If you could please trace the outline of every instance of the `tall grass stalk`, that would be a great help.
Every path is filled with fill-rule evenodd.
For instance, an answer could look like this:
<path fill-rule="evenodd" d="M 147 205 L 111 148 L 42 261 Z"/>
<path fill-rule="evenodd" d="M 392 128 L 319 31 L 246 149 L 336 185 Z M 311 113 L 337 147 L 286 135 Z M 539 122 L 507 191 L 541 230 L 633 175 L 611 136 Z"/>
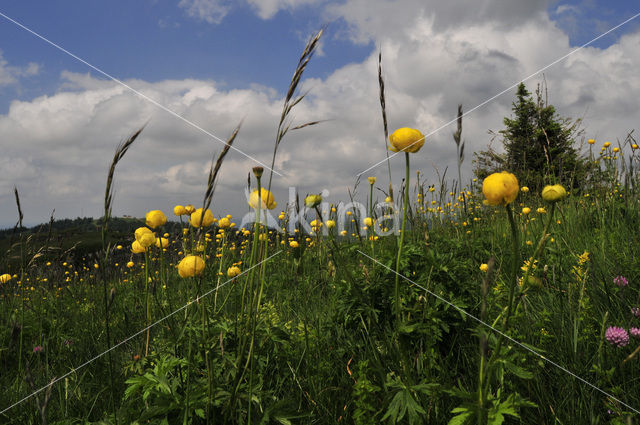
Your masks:
<path fill-rule="evenodd" d="M 305 47 L 296 67 L 286 94 L 284 103 L 277 129 L 275 142 L 270 169 L 269 179 L 266 190 L 271 191 L 272 181 L 278 147 L 289 130 L 295 130 L 320 123 L 322 121 L 312 121 L 290 128 L 291 124 L 287 119 L 293 107 L 302 101 L 307 93 L 297 95 L 297 88 L 301 80 L 302 76 L 318 45 L 319 41 L 323 34 L 324 28 L 310 38 Z"/>
<path fill-rule="evenodd" d="M 410 168 L 409 152 L 405 152 L 405 164 L 406 162 L 405 171 L 404 193 L 403 202 L 403 215 L 401 229 L 401 233 L 398 242 L 396 264 L 395 283 L 394 287 L 395 307 L 396 327 L 400 327 L 400 314 L 401 310 L 399 288 L 400 267 L 400 263 L 402 255 L 403 243 L 406 231 L 407 212 L 409 204 L 409 190 Z"/>
<path fill-rule="evenodd" d="M 104 210 L 103 223 L 101 231 L 101 238 L 103 254 L 101 268 L 100 266 L 103 286 L 103 294 L 105 321 L 106 344 L 107 354 L 108 369 L 111 391 L 111 405 L 116 425 L 118 424 L 117 413 L 115 402 L 116 394 L 113 373 L 113 365 L 111 349 L 110 321 L 106 271 L 108 266 L 109 247 L 106 241 L 109 221 L 111 217 L 113 196 L 114 192 L 113 183 L 116 166 L 122 159 L 131 146 L 145 128 L 145 124 L 125 141 L 117 147 L 109 169 L 106 184 L 104 202 Z"/>

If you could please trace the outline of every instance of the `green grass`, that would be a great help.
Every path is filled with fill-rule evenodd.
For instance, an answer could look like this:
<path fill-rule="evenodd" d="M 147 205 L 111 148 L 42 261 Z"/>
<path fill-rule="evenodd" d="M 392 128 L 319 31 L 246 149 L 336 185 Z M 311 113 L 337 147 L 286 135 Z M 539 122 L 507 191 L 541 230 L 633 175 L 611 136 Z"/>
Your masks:
<path fill-rule="evenodd" d="M 245 274 L 152 328 L 149 356 L 144 356 L 145 332 L 114 349 L 112 355 L 118 423 L 237 423 L 246 423 L 250 402 L 252 423 L 444 423 L 454 418 L 454 408 L 475 405 L 478 381 L 479 335 L 487 335 L 489 357 L 496 348 L 498 335 L 431 294 L 435 294 L 480 318 L 481 284 L 486 275 L 478 267 L 492 256 L 496 259 L 487 296 L 486 323 L 494 323 L 506 305 L 510 264 L 513 260 L 508 223 L 503 208 L 480 207 L 477 194 L 473 218 L 433 220 L 433 214 L 414 206 L 399 272 L 431 293 L 401 279 L 401 323 L 396 322 L 394 310 L 394 273 L 358 252 L 370 253 L 370 243 L 343 239 L 335 245 L 325 238 L 302 250 L 280 244 L 280 236 L 272 234 L 268 247 L 258 243 L 259 259 L 283 251 L 251 273 Z M 559 204 L 547 244 L 532 275 L 534 279 L 510 322 L 509 335 L 632 407 L 640 406 L 638 357 L 622 363 L 640 342 L 616 349 L 600 337 L 603 329 L 614 325 L 628 328 L 639 324 L 630 309 L 640 304 L 639 234 L 634 231 L 639 219 L 637 194 L 574 195 Z M 7 407 L 104 351 L 106 344 L 100 270 L 95 270 L 93 257 L 72 264 L 58 251 L 32 260 L 24 275 L 0 286 L 0 386 L 0 410 Z M 488 398 L 513 423 L 611 423 L 632 416 L 630 410 L 508 340 L 503 345 L 489 381 Z M 242 260 L 241 269 L 248 270 L 251 241 L 231 232 L 221 259 L 214 255 L 222 242 L 207 243 L 208 264 L 201 278 L 180 279 L 174 266 L 191 244 L 191 236 L 173 231 L 162 271 L 157 249 L 152 251 L 149 266 L 152 321 L 158 320 L 229 279 L 217 273 Z M 49 423 L 115 423 L 105 355 L 52 385 L 45 413 Z M 104 274 L 109 290 L 110 325 L 112 345 L 145 328 L 145 276 L 143 255 L 133 256 L 127 251 L 133 236 L 114 238 L 126 248 L 112 251 Z M 534 252 L 546 216 L 534 212 L 543 203 L 536 194 L 520 194 L 514 209 L 530 206 L 530 215 L 515 215 L 522 242 L 520 264 Z M 40 423 L 46 390 L 0 415 L 2 423 L 21 424 Z M 395 236 L 378 239 L 374 245 L 376 261 L 394 269 L 396 253 Z M 250 358 L 245 343 L 255 325 L 255 344 L 246 373 L 238 360 Z M 262 278 L 265 284 L 261 301 L 247 308 L 248 298 Z M 582 282 L 576 274 L 579 256 L 587 250 L 590 259 L 581 266 Z M 630 286 L 620 289 L 612 283 L 616 275 L 626 276 Z M 5 260 L 2 271 L 21 272 Z M 92 240 L 93 233 L 75 234 L 71 237 Z M 25 242 L 25 252 L 36 251 Z M 134 268 L 125 265 L 133 257 Z M 20 333 L 24 344 L 19 352 Z"/>

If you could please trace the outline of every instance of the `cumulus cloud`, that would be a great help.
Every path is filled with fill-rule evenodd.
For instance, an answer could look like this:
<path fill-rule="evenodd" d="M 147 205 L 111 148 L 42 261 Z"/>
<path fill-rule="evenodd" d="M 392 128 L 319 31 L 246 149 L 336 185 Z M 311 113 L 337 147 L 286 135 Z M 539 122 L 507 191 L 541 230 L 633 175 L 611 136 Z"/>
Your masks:
<path fill-rule="evenodd" d="M 116 195 L 113 213 L 141 216 L 149 209 L 160 208 L 168 212 L 175 203 L 201 203 L 210 161 L 222 144 L 114 83 L 85 74 L 63 73 L 57 94 L 12 103 L 6 115 L 0 115 L 0 131 L 7 143 L 0 165 L 9 177 L 0 182 L 0 216 L 12 217 L 11 186 L 19 186 L 28 220 L 43 222 L 54 207 L 58 216 L 100 215 L 106 173 L 116 145 L 150 118 L 149 124 L 116 171 Z M 455 169 L 455 145 L 452 139 L 453 126 L 438 129 L 455 118 L 458 102 L 467 111 L 572 50 L 567 35 L 549 18 L 543 1 L 508 7 L 501 1 L 480 1 L 476 19 L 456 2 L 446 6 L 442 2 L 404 1 L 416 7 L 390 7 L 397 2 L 349 0 L 337 6 L 328 5 L 325 12 L 348 22 L 349 36 L 382 47 L 388 117 L 391 130 L 404 126 L 415 127 L 430 135 L 421 151 L 412 156 L 412 166 L 423 173 L 428 183 L 436 183 L 434 167 L 442 174 L 446 168 Z M 329 188 L 329 202 L 348 199 L 347 188 L 353 188 L 356 174 L 386 158 L 378 95 L 376 50 L 361 63 L 348 64 L 324 78 L 304 79 L 301 89 L 310 93 L 292 112 L 293 125 L 315 120 L 328 120 L 318 125 L 291 132 L 281 144 L 275 168 L 286 176 L 273 178 L 279 208 L 285 206 L 289 186 L 297 186 L 302 196 Z M 640 79 L 635 71 L 640 65 L 640 32 L 627 34 L 607 49 L 585 48 L 545 72 L 550 101 L 563 116 L 584 117 L 588 137 L 616 140 L 637 124 L 633 111 L 640 109 Z M 246 89 L 227 90 L 213 81 L 189 79 L 152 82 L 129 79 L 126 83 L 224 140 L 239 121 L 245 119 L 235 146 L 263 163 L 269 164 L 283 99 L 273 88 L 248 84 Z M 515 89 L 467 115 L 463 121 L 463 138 L 467 142 L 463 178 L 471 178 L 471 151 L 485 149 L 490 139 L 487 130 L 501 130 L 503 117 L 510 114 Z M 247 211 L 243 192 L 253 161 L 233 150 L 224 164 L 213 203 L 214 213 L 241 215 Z M 392 158 L 393 182 L 401 184 L 403 168 L 402 154 Z M 379 177 L 380 187 L 386 189 L 387 164 L 383 164 L 365 173 Z M 534 91 L 537 77 L 529 81 L 528 88 Z"/>
<path fill-rule="evenodd" d="M 262 19 L 269 19 L 276 15 L 281 10 L 293 10 L 296 8 L 313 4 L 323 3 L 326 0 L 246 0 L 256 11 L 258 16 Z"/>
<path fill-rule="evenodd" d="M 211 24 L 219 24 L 229 12 L 232 7 L 232 2 L 228 0 L 181 0 L 178 5 L 180 7 L 185 9 L 188 16 L 201 20 L 203 20 Z"/>
<path fill-rule="evenodd" d="M 271 19 L 281 10 L 287 10 L 292 11 L 298 8 L 309 5 L 325 3 L 328 0 L 247 0 L 234 2 L 230 0 L 181 0 L 178 6 L 185 9 L 188 16 L 214 24 L 219 24 L 231 10 L 239 5 L 245 4 L 249 6 L 255 11 L 256 15 L 262 19 Z"/>
<path fill-rule="evenodd" d="M 3 56 L 2 50 L 0 50 L 0 87 L 18 83 L 19 79 L 23 77 L 27 77 L 36 75 L 39 73 L 40 67 L 37 63 L 31 62 L 23 67 L 11 66 Z"/>

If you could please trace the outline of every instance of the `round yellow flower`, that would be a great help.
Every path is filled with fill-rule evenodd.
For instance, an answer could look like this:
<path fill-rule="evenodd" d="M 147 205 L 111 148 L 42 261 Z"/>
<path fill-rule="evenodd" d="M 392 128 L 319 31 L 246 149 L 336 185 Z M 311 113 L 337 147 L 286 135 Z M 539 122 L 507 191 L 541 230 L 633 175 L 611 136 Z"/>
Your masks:
<path fill-rule="evenodd" d="M 182 259 L 178 265 L 178 271 L 180 276 L 184 278 L 197 276 L 201 274 L 205 267 L 205 263 L 203 259 L 198 256 L 191 255 Z"/>
<path fill-rule="evenodd" d="M 190 221 L 191 226 L 196 227 L 202 227 L 200 226 L 206 227 L 210 226 L 215 220 L 212 212 L 208 208 L 204 213 L 204 218 L 202 212 L 202 208 L 199 208 L 191 214 Z"/>
<path fill-rule="evenodd" d="M 514 201 L 518 194 L 519 188 L 517 178 L 513 174 L 503 171 L 504 172 L 492 174 L 484 179 L 482 191 L 487 201 L 490 205 L 506 205 Z"/>
<path fill-rule="evenodd" d="M 180 205 L 176 205 L 173 210 L 174 214 L 174 215 L 179 216 L 185 215 L 186 214 L 186 210 L 184 206 Z"/>
<path fill-rule="evenodd" d="M 605 142 L 603 145 L 604 148 L 608 148 L 611 144 L 611 142 Z"/>
<path fill-rule="evenodd" d="M 167 248 L 169 245 L 169 241 L 168 239 L 163 237 L 164 238 L 157 238 L 155 242 L 156 247 L 161 248 Z"/>
<path fill-rule="evenodd" d="M 322 201 L 322 196 L 318 194 L 319 195 L 308 195 L 305 199 L 305 203 L 306 207 L 310 208 L 314 208 L 319 205 Z"/>
<path fill-rule="evenodd" d="M 614 147 L 613 150 L 614 153 L 618 153 L 620 150 L 620 148 L 618 147 Z"/>
<path fill-rule="evenodd" d="M 259 200 L 261 201 L 260 209 L 274 209 L 278 204 L 275 202 L 273 193 L 264 188 L 261 188 L 260 197 L 257 192 L 259 191 L 255 190 L 250 194 L 249 204 L 252 208 L 257 209 Z"/>
<path fill-rule="evenodd" d="M 0 275 L 0 283 L 4 284 L 5 283 L 9 282 L 12 278 L 13 277 L 9 274 L 5 274 L 7 273 Z"/>
<path fill-rule="evenodd" d="M 231 278 L 238 276 L 241 272 L 240 268 L 236 266 L 231 266 L 233 267 L 228 268 L 227 272 L 227 276 Z"/>
<path fill-rule="evenodd" d="M 368 177 L 368 181 L 370 185 L 372 185 L 376 183 L 377 178 L 375 177 Z"/>
<path fill-rule="evenodd" d="M 394 203 L 393 202 L 393 199 L 391 197 L 387 196 L 385 199 L 385 203 L 390 204 Z"/>
<path fill-rule="evenodd" d="M 218 226 L 223 229 L 230 227 L 231 223 L 229 219 L 226 217 L 222 217 L 218 222 Z"/>
<path fill-rule="evenodd" d="M 631 145 L 631 148 L 634 150 L 638 149 L 638 145 L 634 143 L 634 144 Z"/>
<path fill-rule="evenodd" d="M 336 224 L 334 220 L 327 220 L 326 222 L 327 228 L 332 229 L 330 228 L 334 228 Z"/>
<path fill-rule="evenodd" d="M 167 223 L 167 219 L 163 212 L 159 210 L 151 210 L 146 215 L 146 225 L 154 229 L 163 225 Z"/>
<path fill-rule="evenodd" d="M 297 241 L 293 240 L 289 242 L 289 246 L 294 249 L 299 247 L 299 243 Z"/>
<path fill-rule="evenodd" d="M 524 193 L 525 193 L 529 192 L 529 188 L 526 186 L 522 186 L 520 190 Z"/>
<path fill-rule="evenodd" d="M 369 227 L 373 226 L 374 220 L 370 217 L 366 217 L 363 222 L 365 226 Z"/>
<path fill-rule="evenodd" d="M 484 263 L 480 265 L 480 270 L 483 272 L 487 272 L 488 270 L 488 264 L 484 264 Z"/>
<path fill-rule="evenodd" d="M 595 139 L 588 139 L 588 144 L 592 145 L 595 144 Z"/>
<path fill-rule="evenodd" d="M 196 210 L 194 206 L 190 204 L 191 205 L 187 205 L 183 208 L 185 208 L 185 211 L 186 215 L 191 215 Z"/>
<path fill-rule="evenodd" d="M 546 213 L 546 209 L 544 207 L 540 207 L 535 211 L 540 214 L 544 214 Z"/>
<path fill-rule="evenodd" d="M 145 249 L 137 240 L 132 243 L 131 251 L 135 254 L 144 253 L 145 251 Z"/>
<path fill-rule="evenodd" d="M 550 202 L 555 202 L 559 201 L 563 199 L 567 196 L 567 193 L 563 186 L 558 184 L 556 185 L 549 185 L 544 187 L 542 191 L 542 197 L 545 201 Z"/>
<path fill-rule="evenodd" d="M 145 249 L 155 244 L 156 240 L 156 236 L 152 233 L 148 233 L 143 233 L 136 241 Z"/>
<path fill-rule="evenodd" d="M 389 149 L 394 152 L 404 151 L 405 152 L 415 153 L 419 151 L 424 144 L 425 140 L 425 136 L 418 130 L 410 128 L 404 127 L 393 132 L 389 137 L 390 141 L 390 145 Z"/>
<path fill-rule="evenodd" d="M 526 215 L 530 213 L 531 211 L 532 210 L 528 207 L 524 207 L 522 210 L 522 213 Z"/>
<path fill-rule="evenodd" d="M 153 233 L 149 228 L 145 227 L 140 227 L 136 229 L 134 233 L 135 239 L 138 240 L 145 234 L 153 234 Z"/>
<path fill-rule="evenodd" d="M 129 261 L 126 265 L 127 268 L 132 268 L 134 267 L 134 263 L 133 261 Z"/>

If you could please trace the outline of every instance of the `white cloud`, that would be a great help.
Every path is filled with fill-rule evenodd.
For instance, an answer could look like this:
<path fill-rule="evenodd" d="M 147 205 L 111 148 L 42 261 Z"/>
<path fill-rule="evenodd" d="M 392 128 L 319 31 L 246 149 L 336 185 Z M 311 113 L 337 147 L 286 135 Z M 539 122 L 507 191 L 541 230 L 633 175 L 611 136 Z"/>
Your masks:
<path fill-rule="evenodd" d="M 39 64 L 32 62 L 28 63 L 27 66 L 23 67 L 11 66 L 3 56 L 2 50 L 0 50 L 0 87 L 10 85 L 17 84 L 20 78 L 25 77 L 33 76 L 38 74 L 40 69 Z"/>
<path fill-rule="evenodd" d="M 13 217 L 11 189 L 15 183 L 20 190 L 28 221 L 45 221 L 53 207 L 59 216 L 100 215 L 107 168 L 117 144 L 150 118 L 150 123 L 117 169 L 114 213 L 141 216 L 149 209 L 160 208 L 168 212 L 175 203 L 200 203 L 211 158 L 221 144 L 112 82 L 98 79 L 86 74 L 63 73 L 59 93 L 26 101 L 13 101 L 7 115 L 0 115 L 0 132 L 4 137 L 1 167 L 7 171 L 0 187 L 0 217 Z M 458 102 L 467 111 L 571 50 L 568 38 L 546 15 L 546 1 L 492 13 L 504 2 L 481 1 L 475 11 L 480 19 L 472 20 L 472 13 L 438 2 L 429 3 L 429 10 L 416 0 L 414 9 L 383 0 L 353 0 L 329 8 L 327 13 L 340 14 L 350 25 L 351 36 L 371 41 L 382 48 L 389 129 L 412 125 L 428 134 L 454 118 Z M 323 79 L 304 79 L 302 90 L 310 90 L 308 97 L 293 110 L 294 125 L 314 120 L 329 120 L 319 125 L 289 133 L 280 147 L 276 169 L 287 175 L 273 180 L 280 208 L 285 206 L 288 185 L 297 185 L 302 195 L 331 189 L 330 201 L 348 200 L 346 188 L 352 186 L 357 173 L 385 158 L 377 79 L 377 51 L 365 60 L 342 67 Z M 634 111 L 640 110 L 640 79 L 635 71 L 640 67 L 640 32 L 626 35 L 608 49 L 585 48 L 545 72 L 551 102 L 563 116 L 583 117 L 588 137 L 616 140 L 638 123 Z M 248 84 L 244 90 L 224 90 L 213 81 L 187 79 L 154 82 L 131 80 L 126 83 L 225 140 L 239 121 L 245 119 L 235 146 L 263 163 L 269 164 L 282 100 L 272 88 Z M 487 129 L 501 130 L 503 117 L 510 114 L 514 89 L 463 118 L 463 136 L 467 144 L 463 178 L 470 178 L 472 151 L 487 148 Z M 214 213 L 240 215 L 246 211 L 243 192 L 253 162 L 233 150 L 224 164 L 214 200 Z M 411 157 L 413 170 L 421 170 L 429 183 L 436 183 L 433 168 L 455 170 L 455 149 L 452 125 L 430 136 L 422 150 Z M 365 174 L 378 176 L 379 187 L 386 189 L 387 166 L 383 164 Z M 402 181 L 403 155 L 391 159 L 396 186 Z M 532 92 L 539 77 L 527 83 Z"/>
<path fill-rule="evenodd" d="M 185 9 L 188 16 L 205 21 L 211 24 L 219 24 L 231 9 L 232 7 L 232 1 L 226 0 L 181 0 L 178 5 L 180 7 Z"/>
<path fill-rule="evenodd" d="M 276 15 L 281 10 L 293 10 L 300 7 L 324 2 L 326 0 L 247 0 L 248 3 L 254 8 L 261 19 L 269 19 Z"/>

